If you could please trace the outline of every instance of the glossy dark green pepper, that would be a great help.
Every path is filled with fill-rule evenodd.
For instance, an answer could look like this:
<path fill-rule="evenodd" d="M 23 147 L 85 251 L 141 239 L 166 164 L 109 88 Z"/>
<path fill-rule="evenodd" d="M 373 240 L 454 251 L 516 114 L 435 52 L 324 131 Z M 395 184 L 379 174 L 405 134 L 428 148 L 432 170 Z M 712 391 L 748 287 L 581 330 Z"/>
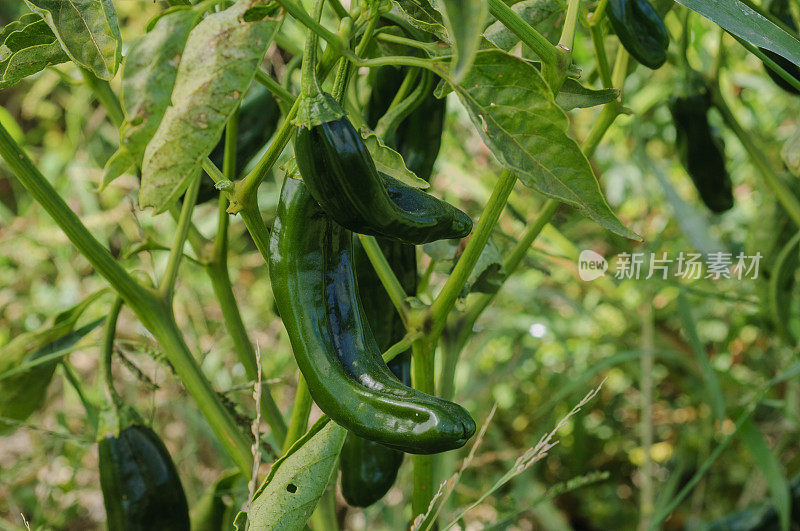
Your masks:
<path fill-rule="evenodd" d="M 613 28 L 623 46 L 637 61 L 645 66 L 654 70 L 659 68 L 666 62 L 667 52 L 669 45 L 669 35 L 662 19 L 648 0 L 609 0 L 607 8 L 607 14 Z"/>
<path fill-rule="evenodd" d="M 240 107 L 239 118 L 237 130 L 237 142 L 236 171 L 241 172 L 252 158 L 262 149 L 275 132 L 280 116 L 280 111 L 277 103 L 271 92 L 259 83 L 255 83 L 245 96 Z M 198 195 L 197 203 L 201 204 L 219 196 L 219 192 L 210 176 L 204 173 Z M 219 169 L 223 168 L 225 145 L 224 135 L 209 156 L 211 160 Z"/>
<path fill-rule="evenodd" d="M 395 239 L 410 244 L 421 244 L 443 239 L 462 238 L 471 232 L 472 222 L 465 213 L 435 197 L 378 172 L 371 157 L 360 136 L 345 116 L 310 128 L 303 126 L 298 128 L 295 143 L 296 161 L 301 174 L 311 193 L 328 215 L 341 225 L 354 232 Z"/>
<path fill-rule="evenodd" d="M 790 5 L 788 0 L 772 0 L 769 6 L 769 12 L 781 21 L 797 34 L 798 26 L 792 14 Z M 800 67 L 782 56 L 770 50 L 762 49 L 760 50 L 794 78 L 800 81 Z M 774 82 L 781 88 L 787 92 L 796 95 L 800 95 L 800 91 L 785 80 L 778 74 L 768 67 L 765 66 L 767 73 Z"/>
<path fill-rule="evenodd" d="M 430 454 L 462 447 L 475 431 L 475 423 L 466 411 L 458 405 L 411 389 L 398 380 L 381 358 L 381 352 L 366 320 L 358 295 L 358 286 L 353 267 L 352 233 L 331 219 L 315 201 L 303 181 L 287 178 L 284 184 L 270 241 L 270 277 L 276 305 L 287 329 L 296 360 L 315 402 L 334 421 L 357 435 L 409 453 Z"/>
<path fill-rule="evenodd" d="M 127 531 L 142 530 L 189 531 L 190 527 L 188 504 L 175 466 L 163 442 L 149 427 L 133 423 L 120 431 L 118 435 L 109 434 L 100 441 L 98 447 L 100 480 L 107 516 L 108 529 L 112 531 L 123 530 Z"/>
<path fill-rule="evenodd" d="M 352 506 L 366 507 L 381 499 L 395 482 L 399 468 L 403 460 L 403 453 L 380 444 L 349 433 L 346 439 L 340 456 L 341 488 L 345 500 Z M 390 298 L 357 238 L 355 242 L 355 264 L 360 296 L 367 320 L 382 352 L 405 336 L 405 327 Z M 416 293 L 416 248 L 392 240 L 379 239 L 379 246 L 408 296 Z M 397 378 L 406 385 L 411 385 L 411 354 L 409 350 L 392 359 L 388 365 Z"/>
<path fill-rule="evenodd" d="M 714 212 L 720 213 L 732 208 L 734 202 L 731 179 L 726 167 L 724 144 L 721 137 L 711 126 L 708 119 L 708 114 L 711 107 L 711 99 L 707 90 L 703 90 L 690 95 L 673 98 L 670 107 L 676 129 L 676 143 L 681 162 L 690 176 L 701 198 L 708 208 Z"/>
<path fill-rule="evenodd" d="M 409 169 L 422 179 L 428 181 L 432 176 L 433 168 L 440 150 L 446 112 L 446 100 L 436 98 L 432 92 L 425 97 L 420 105 L 405 118 L 390 137 L 383 139 L 386 144 L 400 153 Z M 374 129 L 380 119 L 387 111 L 404 79 L 405 74 L 404 70 L 391 66 L 386 66 L 375 69 L 370 100 L 367 106 L 365 118 L 369 126 Z"/>

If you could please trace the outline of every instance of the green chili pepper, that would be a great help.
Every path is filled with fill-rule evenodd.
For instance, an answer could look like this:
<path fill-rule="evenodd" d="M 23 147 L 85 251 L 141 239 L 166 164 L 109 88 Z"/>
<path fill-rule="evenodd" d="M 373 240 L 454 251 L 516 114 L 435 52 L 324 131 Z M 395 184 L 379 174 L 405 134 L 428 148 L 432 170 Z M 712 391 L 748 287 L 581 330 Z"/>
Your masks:
<path fill-rule="evenodd" d="M 422 179 L 427 181 L 431 178 L 434 165 L 440 150 L 446 112 L 446 100 L 436 98 L 432 91 L 414 111 L 401 122 L 391 137 L 383 139 L 386 144 L 400 153 L 409 169 Z M 375 69 L 370 100 L 366 110 L 366 121 L 371 128 L 375 128 L 379 120 L 387 111 L 404 79 L 404 70 L 389 65 Z"/>
<path fill-rule="evenodd" d="M 371 505 L 383 497 L 395 482 L 398 470 L 403 460 L 403 453 L 349 433 L 346 439 L 340 456 L 341 486 L 343 496 L 349 505 L 364 507 Z M 355 264 L 360 296 L 367 320 L 382 352 L 405 336 L 405 327 L 390 298 L 357 238 L 355 242 Z M 416 248 L 392 240 L 378 239 L 379 246 L 407 294 L 412 296 L 416 291 Z M 407 351 L 394 358 L 388 365 L 397 378 L 406 385 L 412 384 L 410 371 L 411 353 Z"/>
<path fill-rule="evenodd" d="M 614 30 L 625 49 L 639 62 L 645 66 L 654 70 L 660 68 L 666 61 L 666 56 L 669 45 L 669 35 L 662 19 L 648 0 L 609 0 L 607 10 L 608 17 Z"/>
<path fill-rule="evenodd" d="M 790 5 L 788 0 L 772 0 L 769 6 L 769 12 L 784 23 L 788 27 L 797 34 L 798 26 L 792 14 Z M 794 78 L 800 81 L 800 67 L 782 56 L 770 50 L 764 49 L 760 50 Z M 779 75 L 768 67 L 765 67 L 768 75 L 778 86 L 787 92 L 796 95 L 800 95 L 800 91 L 785 80 Z"/>
<path fill-rule="evenodd" d="M 708 120 L 708 113 L 711 107 L 710 95 L 707 88 L 688 96 L 676 97 L 671 101 L 670 108 L 676 129 L 676 142 L 681 161 L 694 183 L 701 198 L 708 208 L 714 212 L 720 213 L 732 208 L 734 202 L 731 179 L 726 167 L 723 141 L 719 133 L 712 128 Z"/>
<path fill-rule="evenodd" d="M 236 166 L 237 172 L 241 172 L 255 155 L 262 149 L 275 132 L 280 116 L 280 111 L 277 103 L 271 92 L 259 83 L 255 83 L 243 99 L 240 109 L 237 131 L 237 141 Z M 197 205 L 218 197 L 219 193 L 212 178 L 204 173 L 198 194 Z M 224 159 L 225 141 L 224 135 L 209 156 L 211 160 L 218 168 L 222 169 Z"/>
<path fill-rule="evenodd" d="M 100 480 L 107 516 L 107 525 L 110 530 L 190 530 L 190 523 L 187 501 L 175 466 L 164 444 L 150 428 L 137 424 L 132 424 L 120 431 L 118 435 L 110 434 L 101 439 L 98 446 Z"/>
<path fill-rule="evenodd" d="M 345 116 L 310 128 L 300 125 L 295 140 L 295 151 L 298 168 L 311 193 L 329 216 L 346 228 L 355 232 L 395 239 L 410 244 L 421 244 L 443 239 L 462 238 L 471 232 L 472 222 L 466 214 L 454 207 L 432 196 L 378 172 L 370 155 L 357 132 Z"/>
<path fill-rule="evenodd" d="M 456 404 L 427 395 L 403 385 L 382 360 L 380 350 L 367 322 L 358 295 L 358 287 L 353 268 L 352 233 L 333 221 L 313 199 L 308 188 L 303 182 L 289 178 L 284 184 L 270 243 L 270 273 L 276 305 L 288 331 L 295 357 L 313 398 L 320 408 L 336 422 L 357 435 L 406 452 L 424 454 L 446 451 L 463 446 L 475 431 L 475 423 L 466 411 Z"/>

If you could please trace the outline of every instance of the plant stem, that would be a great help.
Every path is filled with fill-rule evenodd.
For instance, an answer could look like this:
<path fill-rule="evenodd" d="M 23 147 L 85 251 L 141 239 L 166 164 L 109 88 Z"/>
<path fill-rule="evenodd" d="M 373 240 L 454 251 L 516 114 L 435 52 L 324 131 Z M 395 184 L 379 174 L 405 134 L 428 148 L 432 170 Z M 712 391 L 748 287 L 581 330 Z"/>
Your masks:
<path fill-rule="evenodd" d="M 413 469 L 412 513 L 414 517 L 420 514 L 424 514 L 427 510 L 434 493 L 434 468 L 433 455 L 412 455 Z M 434 365 L 435 343 L 428 338 L 422 338 L 412 342 L 412 380 L 414 388 L 430 395 L 435 395 Z"/>
<path fill-rule="evenodd" d="M 763 51 L 737 36 L 733 34 L 731 34 L 744 48 L 757 57 L 771 70 L 792 86 L 796 90 L 800 91 L 800 81 L 782 67 L 775 61 L 764 53 Z"/>
<path fill-rule="evenodd" d="M 282 85 L 262 70 L 258 69 L 255 77 L 256 81 L 269 90 L 278 99 L 289 104 L 293 104 L 296 98 Z"/>
<path fill-rule="evenodd" d="M 541 58 L 544 63 L 554 66 L 558 65 L 559 61 L 558 53 L 555 47 L 542 35 L 523 19 L 501 0 L 489 0 L 489 10 L 498 20 L 518 37 L 522 42 L 528 46 Z"/>
<path fill-rule="evenodd" d="M 433 340 L 437 340 L 443 329 L 448 315 L 454 306 L 479 257 L 490 237 L 496 223 L 517 180 L 515 176 L 508 170 L 504 170 L 496 184 L 492 194 L 464 251 L 441 291 L 431 306 L 430 311 L 433 322 L 432 331 L 430 336 Z"/>
<path fill-rule="evenodd" d="M 56 223 L 100 275 L 104 277 L 157 340 L 165 354 L 227 452 L 244 474 L 249 474 L 251 465 L 250 444 L 203 374 L 190 352 L 176 323 L 171 309 L 157 295 L 153 289 L 141 285 L 132 278 L 111 255 L 91 234 L 9 134 L 4 126 L 0 123 L 0 155 L 30 194 L 48 213 Z"/>
<path fill-rule="evenodd" d="M 86 412 L 87 419 L 94 432 L 97 432 L 98 426 L 98 408 L 86 395 L 81 384 L 81 380 L 70 363 L 66 359 L 61 361 L 61 366 L 65 377 L 78 396 L 78 397 Z"/>
<path fill-rule="evenodd" d="M 100 79 L 90 71 L 81 68 L 81 73 L 97 99 L 104 108 L 111 121 L 118 129 L 124 121 L 124 113 L 119 100 L 107 81 Z"/>
<path fill-rule="evenodd" d="M 181 260 L 184 253 L 184 248 L 191 223 L 191 217 L 196 202 L 201 180 L 199 172 L 190 184 L 186 193 L 183 199 L 183 203 L 179 219 L 174 242 L 171 250 L 168 263 L 161 283 L 159 287 L 159 295 L 168 301 L 172 300 Z"/>
<path fill-rule="evenodd" d="M 118 318 L 123 306 L 123 301 L 120 297 L 116 297 L 105 323 L 100 362 L 101 373 L 106 391 L 114 406 L 118 408 L 123 405 L 123 401 L 113 384 L 112 362 L 114 351 L 114 343 Z"/>
<path fill-rule="evenodd" d="M 737 137 L 749 155 L 752 162 L 760 172 L 767 186 L 774 194 L 796 226 L 800 228 L 800 203 L 795 195 L 777 174 L 764 154 L 764 150 L 758 145 L 752 135 L 747 133 L 734 115 L 722 96 L 719 86 L 713 86 L 712 95 L 713 102 L 726 124 Z"/>
<path fill-rule="evenodd" d="M 596 56 L 600 77 L 604 88 L 613 88 L 613 83 L 611 74 L 611 70 L 605 48 L 604 39 L 604 33 L 603 26 L 598 24 L 592 24 L 590 27 L 590 32 Z"/>
<path fill-rule="evenodd" d="M 408 324 L 407 306 L 405 302 L 407 295 L 381 249 L 375 237 L 361 234 L 358 237 L 374 269 L 387 292 L 392 302 L 406 325 Z"/>
<path fill-rule="evenodd" d="M 240 181 L 236 183 L 236 187 L 232 196 L 228 212 L 232 214 L 241 212 L 244 218 L 243 211 L 252 205 L 257 204 L 256 197 L 258 187 L 267 176 L 277 161 L 294 134 L 295 127 L 292 121 L 296 116 L 299 109 L 300 98 L 297 98 L 266 151 L 253 170 Z"/>
<path fill-rule="evenodd" d="M 654 330 L 654 322 L 652 301 L 649 297 L 642 305 L 641 311 L 642 321 L 642 347 L 643 353 L 641 359 L 641 429 L 642 445 L 644 452 L 644 462 L 641 468 L 640 529 L 647 529 L 654 507 L 653 463 L 651 452 L 654 438 L 653 419 L 653 374 Z"/>
<path fill-rule="evenodd" d="M 355 57 L 340 40 L 339 36 L 327 29 L 318 22 L 299 4 L 291 0 L 277 0 L 291 15 L 317 35 L 325 40 L 340 55 L 345 56 L 351 59 Z"/>

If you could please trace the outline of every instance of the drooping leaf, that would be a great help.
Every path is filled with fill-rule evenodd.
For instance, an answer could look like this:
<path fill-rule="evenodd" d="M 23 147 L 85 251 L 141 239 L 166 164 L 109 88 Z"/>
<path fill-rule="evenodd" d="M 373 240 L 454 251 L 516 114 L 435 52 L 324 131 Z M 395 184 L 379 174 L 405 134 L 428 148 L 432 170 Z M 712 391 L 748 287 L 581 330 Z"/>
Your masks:
<path fill-rule="evenodd" d="M 172 94 L 171 104 L 167 109 L 155 134 L 146 148 L 142 168 L 142 183 L 139 196 L 140 207 L 153 206 L 158 213 L 162 212 L 184 192 L 190 181 L 199 172 L 203 160 L 212 150 L 222 135 L 225 123 L 235 110 L 250 85 L 272 39 L 279 26 L 280 19 L 263 16 L 263 3 L 258 0 L 241 0 L 228 9 L 208 16 L 191 31 L 180 63 Z"/>
<path fill-rule="evenodd" d="M 499 50 L 479 51 L 472 68 L 461 83 L 453 87 L 470 114 L 472 120 L 485 142 L 502 165 L 511 171 L 527 186 L 574 206 L 587 216 L 613 232 L 632 239 L 641 239 L 618 220 L 605 201 L 591 166 L 578 145 L 567 133 L 569 117 L 556 103 L 552 92 L 539 71 L 524 60 Z"/>
<path fill-rule="evenodd" d="M 452 66 L 452 74 L 454 82 L 459 82 L 469 70 L 480 44 L 482 29 L 488 13 L 488 3 L 484 0 L 438 0 L 438 7 L 442 14 L 450 39 L 453 44 L 454 56 Z"/>
<path fill-rule="evenodd" d="M 379 171 L 400 181 L 407 185 L 420 189 L 426 189 L 430 187 L 430 184 L 420 178 L 406 166 L 405 162 L 402 157 L 398 152 L 384 144 L 375 133 L 362 127 L 361 134 L 365 145 L 369 151 L 372 157 L 376 167 Z"/>
<path fill-rule="evenodd" d="M 246 528 L 244 513 L 240 513 L 236 520 L 236 528 L 240 531 L 245 529 L 256 530 L 290 531 L 304 529 L 309 518 L 325 490 L 336 467 L 337 460 L 348 431 L 328 419 L 319 422 L 280 459 L 273 466 L 269 475 L 257 493 L 246 516 Z"/>
<path fill-rule="evenodd" d="M 740 433 L 742 440 L 748 448 L 756 463 L 756 467 L 765 479 L 779 516 L 781 530 L 789 531 L 790 527 L 791 506 L 790 487 L 777 456 L 769 447 L 762 433 L 750 418 L 742 426 Z"/>
<path fill-rule="evenodd" d="M 431 6 L 428 0 L 393 0 L 395 6 L 403 17 L 413 26 L 419 29 L 433 34 L 443 40 L 447 38 L 447 31 L 443 24 L 442 16 Z"/>
<path fill-rule="evenodd" d="M 122 43 L 116 13 L 111 0 L 25 0 L 28 6 L 45 20 L 61 44 L 62 48 L 75 63 L 91 71 L 100 79 L 109 80 L 114 77 L 121 61 L 121 51 Z"/>
<path fill-rule="evenodd" d="M 800 42 L 739 0 L 675 0 L 680 4 L 700 14 L 714 22 L 724 29 L 758 47 L 773 51 L 800 66 Z"/>
<path fill-rule="evenodd" d="M 556 24 L 556 20 L 565 11 L 566 5 L 562 0 L 524 0 L 511 6 L 512 10 L 535 29 L 546 36 L 555 32 L 556 38 L 560 33 L 561 24 Z M 484 36 L 497 47 L 505 51 L 509 51 L 520 42 L 520 38 L 499 21 L 495 21 L 484 32 Z"/>
<path fill-rule="evenodd" d="M 170 10 L 158 18 L 149 32 L 133 41 L 122 65 L 122 81 L 121 102 L 126 118 L 120 129 L 120 150 L 106 163 L 103 188 L 134 164 L 141 165 L 145 149 L 155 133 L 169 104 L 184 49 L 191 30 L 199 20 L 202 12 L 186 7 L 179 7 Z"/>
<path fill-rule="evenodd" d="M 590 89 L 583 86 L 576 80 L 572 78 L 567 78 L 556 97 L 556 103 L 565 111 L 569 111 L 578 108 L 588 108 L 606 104 L 618 98 L 620 93 L 619 89 Z"/>
<path fill-rule="evenodd" d="M 8 87 L 27 77 L 36 73 L 48 66 L 62 63 L 69 60 L 52 31 L 43 19 L 36 14 L 31 13 L 23 16 L 18 20 L 7 25 L 0 33 L 0 89 Z"/>

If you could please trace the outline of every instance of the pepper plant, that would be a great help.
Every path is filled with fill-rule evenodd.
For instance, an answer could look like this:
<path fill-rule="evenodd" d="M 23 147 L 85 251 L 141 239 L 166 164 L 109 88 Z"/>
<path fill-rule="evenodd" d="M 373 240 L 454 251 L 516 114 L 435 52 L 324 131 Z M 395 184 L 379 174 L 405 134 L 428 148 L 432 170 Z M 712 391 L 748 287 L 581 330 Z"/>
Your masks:
<path fill-rule="evenodd" d="M 113 0 L 25 0 L 25 7 L 0 33 L 0 90 L 49 69 L 90 93 L 120 135 L 98 172 L 98 192 L 118 187 L 124 178 L 136 179 L 136 215 L 173 218 L 173 230 L 130 244 L 124 256 L 106 246 L 58 193 L 30 154 L 11 112 L 0 116 L 0 155 L 16 180 L 53 220 L 107 285 L 40 331 L 16 338 L 0 350 L 0 429 L 7 432 L 25 423 L 44 398 L 31 392 L 48 384 L 60 363 L 84 405 L 92 437 L 100 442 L 101 478 L 110 529 L 186 529 L 190 522 L 199 529 L 338 529 L 336 482 L 350 507 L 376 505 L 393 486 L 404 461 L 412 470 L 408 516 L 414 530 L 456 525 L 472 505 L 449 524 L 442 516 L 461 473 L 451 455 L 462 447 L 471 448 L 465 467 L 491 427 L 456 402 L 456 368 L 480 318 L 505 284 L 524 268 L 528 252 L 556 215 L 595 223 L 619 239 L 643 240 L 608 205 L 592 159 L 619 117 L 629 113 L 626 79 L 640 68 L 678 78 L 670 106 L 680 159 L 707 208 L 718 214 L 736 207 L 724 145 L 711 123 L 722 122 L 739 141 L 761 175 L 757 185 L 772 194 L 795 228 L 800 226 L 800 201 L 730 108 L 720 75 L 726 64 L 724 42 L 737 42 L 764 64 L 769 76 L 789 93 L 800 93 L 800 42 L 790 1 L 600 0 L 312 0 L 170 0 L 159 3 L 143 31 L 131 35 L 117 17 Z M 206 432 L 233 467 L 209 488 L 209 497 L 188 503 L 167 449 L 114 386 L 118 317 L 127 308 L 150 334 L 211 431 Z M 255 410 L 243 420 L 210 382 L 174 313 L 176 287 L 183 281 L 188 258 L 204 267 L 233 348 L 231 352 L 255 390 Z M 251 241 L 270 272 L 258 281 L 268 283 L 297 364 L 293 404 L 283 404 L 263 381 L 261 354 L 241 314 L 227 260 Z M 454 194 L 433 180 L 449 111 L 469 118 L 499 173 L 482 204 L 451 205 Z M 104 323 L 98 393 L 87 393 L 67 360 L 70 347 Z M 703 16 L 720 36 L 714 64 L 701 70 L 689 57 L 692 22 Z M 657 508 L 644 503 L 642 523 L 658 528 L 708 470 L 701 467 L 685 486 Z M 792 492 L 779 472 L 772 472 L 775 524 L 788 530 Z M 719 451 L 738 433 L 760 457 L 765 443 L 750 421 L 755 404 L 741 414 Z M 493 241 L 505 211 L 525 221 L 502 260 Z M 234 510 L 221 508 L 219 490 L 229 488 L 239 476 L 251 482 L 247 498 Z M 550 434 L 489 492 L 494 492 L 543 457 L 552 446 Z M 157 277 L 140 271 L 143 256 L 167 256 Z M 88 306 L 111 305 L 100 320 L 76 326 Z M 785 325 L 790 305 L 774 304 L 775 321 Z M 207 202 L 218 201 L 212 236 L 208 229 Z M 241 221 L 246 233 L 233 248 L 228 235 Z M 796 238 L 780 260 L 796 264 Z M 709 388 L 719 387 L 707 363 L 702 377 Z M 787 144 L 787 164 L 797 169 L 796 148 Z M 579 131 L 573 125 L 592 113 L 591 128 Z M 453 264 L 439 283 L 437 261 Z M 137 469 L 133 477 L 118 477 L 126 465 Z M 783 329 L 787 344 L 797 344 L 791 329 Z M 592 61 L 574 61 L 578 48 Z M 313 404 L 322 412 L 310 423 Z M 714 403 L 723 421 L 725 405 Z M 770 293 L 778 301 L 781 284 Z"/>

